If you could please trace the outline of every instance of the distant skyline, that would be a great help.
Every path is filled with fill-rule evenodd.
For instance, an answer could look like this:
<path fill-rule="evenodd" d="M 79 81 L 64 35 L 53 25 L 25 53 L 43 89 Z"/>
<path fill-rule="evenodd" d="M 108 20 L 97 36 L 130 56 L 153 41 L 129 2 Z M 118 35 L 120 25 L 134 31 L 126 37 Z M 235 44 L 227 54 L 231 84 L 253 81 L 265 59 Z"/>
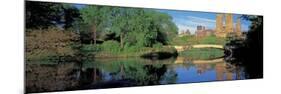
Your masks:
<path fill-rule="evenodd" d="M 206 27 L 206 29 L 215 29 L 216 21 L 216 14 L 218 13 L 201 12 L 188 11 L 170 10 L 163 10 L 159 9 L 161 10 L 156 10 L 158 11 L 169 14 L 173 19 L 173 21 L 177 26 L 180 33 L 183 29 L 184 31 L 188 29 L 192 33 L 190 34 L 194 34 L 198 25 L 201 25 Z M 241 20 L 241 27 L 242 31 L 247 31 L 249 30 L 250 22 L 246 20 L 242 19 Z M 233 21 L 235 26 L 236 20 L 237 18 L 241 16 L 241 14 L 233 14 Z"/>

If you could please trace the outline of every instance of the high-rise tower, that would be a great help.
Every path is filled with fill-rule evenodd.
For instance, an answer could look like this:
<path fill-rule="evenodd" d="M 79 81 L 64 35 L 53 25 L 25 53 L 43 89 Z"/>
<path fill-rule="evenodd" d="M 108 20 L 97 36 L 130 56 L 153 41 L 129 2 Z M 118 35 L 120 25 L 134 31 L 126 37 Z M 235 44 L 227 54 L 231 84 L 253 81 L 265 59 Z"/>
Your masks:
<path fill-rule="evenodd" d="M 223 14 L 217 14 L 216 19 L 216 32 L 223 32 L 224 31 L 223 28 Z"/>
<path fill-rule="evenodd" d="M 236 30 L 235 28 L 236 32 L 241 32 L 241 25 L 240 18 L 238 18 L 236 22 Z"/>
<path fill-rule="evenodd" d="M 239 16 L 236 21 L 235 27 L 234 29 L 233 15 L 228 13 L 229 14 L 222 14 L 220 13 L 216 15 L 216 26 L 215 30 L 216 28 L 215 35 L 218 37 L 225 37 L 231 32 L 233 32 L 239 36 L 242 34 L 241 31 L 241 24 Z M 234 32 L 235 31 L 237 32 Z"/>
<path fill-rule="evenodd" d="M 226 24 L 225 31 L 228 32 L 233 32 L 233 19 L 232 14 L 228 14 L 230 13 L 226 14 L 225 15 L 226 18 L 225 23 Z"/>

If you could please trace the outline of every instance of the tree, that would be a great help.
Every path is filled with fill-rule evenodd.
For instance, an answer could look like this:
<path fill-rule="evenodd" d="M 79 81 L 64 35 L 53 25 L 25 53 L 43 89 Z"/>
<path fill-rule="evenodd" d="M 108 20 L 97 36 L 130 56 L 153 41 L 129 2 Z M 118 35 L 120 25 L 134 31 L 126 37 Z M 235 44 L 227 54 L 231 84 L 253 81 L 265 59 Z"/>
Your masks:
<path fill-rule="evenodd" d="M 77 19 L 79 19 L 80 13 L 79 15 L 79 10 L 72 5 L 70 4 L 52 3 L 42 2 L 26 1 L 26 27 L 30 29 L 36 29 L 40 28 L 45 29 L 49 27 L 62 27 L 65 29 L 67 29 L 73 26 L 74 21 Z"/>
<path fill-rule="evenodd" d="M 160 13 L 160 12 L 148 9 L 127 8 L 119 7 L 114 7 L 92 6 L 88 6 L 85 8 L 81 9 L 81 16 L 83 20 L 82 22 L 87 25 L 88 25 L 89 30 L 87 31 L 91 31 L 94 42 L 95 44 L 97 33 L 98 32 L 104 33 L 106 32 L 112 34 L 116 39 L 117 37 L 120 43 L 120 47 L 123 48 L 125 44 L 126 45 L 134 45 L 138 44 L 140 46 L 152 47 L 153 44 L 159 43 L 166 44 L 170 37 L 166 37 L 169 36 L 176 35 L 177 29 L 176 25 L 172 22 L 172 18 L 168 15 L 164 13 Z"/>
<path fill-rule="evenodd" d="M 62 10 L 62 5 L 60 4 L 54 3 L 36 2 L 30 1 L 26 1 L 26 27 L 29 28 L 46 28 L 50 26 L 55 26 L 57 22 L 60 22 L 61 18 L 60 12 L 61 14 Z"/>
<path fill-rule="evenodd" d="M 172 18 L 167 14 L 163 13 L 153 10 L 146 10 L 144 16 L 145 14 L 145 20 L 143 20 L 144 27 L 148 29 L 143 31 L 146 33 L 146 36 L 143 38 L 146 39 L 145 46 L 151 46 L 156 43 L 159 42 L 163 44 L 167 44 L 168 40 L 170 40 L 177 34 L 177 30 L 178 30 L 176 26 L 172 21 Z"/>
<path fill-rule="evenodd" d="M 263 40 L 263 16 L 245 16 L 245 20 L 246 19 L 250 21 L 251 21 L 250 29 L 248 33 L 247 32 L 247 36 L 246 43 L 247 45 L 245 53 L 245 57 L 247 58 L 244 65 L 246 66 L 246 70 L 248 74 L 248 78 L 262 78 L 263 76 Z"/>
<path fill-rule="evenodd" d="M 63 18 L 63 22 L 64 26 L 62 26 L 66 29 L 74 28 L 76 22 L 80 20 L 81 19 L 79 11 L 77 8 L 70 4 L 63 4 L 63 16 L 64 14 Z"/>
<path fill-rule="evenodd" d="M 120 39 L 120 45 L 122 49 L 124 46 L 125 41 L 125 37 L 128 33 L 129 32 L 136 32 L 139 30 L 135 28 L 138 28 L 136 24 L 140 25 L 140 23 L 134 18 L 139 18 L 137 17 L 142 15 L 138 15 L 141 10 L 137 9 L 121 8 L 114 8 L 114 11 L 113 9 L 112 14 L 114 17 L 112 24 L 111 30 L 109 30 L 117 35 Z"/>
<path fill-rule="evenodd" d="M 247 33 L 245 41 L 241 42 L 238 41 L 240 40 L 235 39 L 226 44 L 226 46 L 231 46 L 233 47 L 228 50 L 231 50 L 232 57 L 227 57 L 226 60 L 229 61 L 234 64 L 239 65 L 244 68 L 246 75 L 245 74 L 246 77 L 244 78 L 262 78 L 263 76 L 263 18 L 262 16 L 244 15 L 243 18 L 250 21 L 251 22 L 250 29 Z"/>
<path fill-rule="evenodd" d="M 152 47 L 152 45 L 158 42 L 162 43 L 163 44 L 167 44 L 168 39 L 167 35 L 175 35 L 177 31 L 177 27 L 176 26 L 172 21 L 171 17 L 168 15 L 164 13 L 160 13 L 160 12 L 148 9 L 120 8 L 116 8 L 116 10 L 114 13 L 115 21 L 114 19 L 112 29 L 111 31 L 116 33 L 116 35 L 120 37 L 120 44 L 122 48 L 124 44 L 124 43 L 128 43 L 133 37 L 132 36 L 128 37 L 129 32 L 137 33 L 135 34 L 130 34 L 133 35 L 137 35 L 134 37 L 142 37 L 140 38 L 135 38 L 139 40 L 136 42 L 142 42 L 137 44 L 142 44 L 143 46 Z M 129 38 L 131 39 L 126 39 Z"/>
<path fill-rule="evenodd" d="M 107 18 L 110 17 L 110 7 L 93 6 L 88 6 L 80 10 L 81 15 L 82 19 L 82 23 L 83 23 L 88 26 L 88 28 L 91 33 L 91 37 L 94 41 L 94 44 L 96 44 L 97 32 L 102 31 L 104 31 L 105 30 L 107 25 L 109 25 L 108 23 L 110 19 L 111 18 Z M 92 45 L 92 40 L 91 43 Z"/>

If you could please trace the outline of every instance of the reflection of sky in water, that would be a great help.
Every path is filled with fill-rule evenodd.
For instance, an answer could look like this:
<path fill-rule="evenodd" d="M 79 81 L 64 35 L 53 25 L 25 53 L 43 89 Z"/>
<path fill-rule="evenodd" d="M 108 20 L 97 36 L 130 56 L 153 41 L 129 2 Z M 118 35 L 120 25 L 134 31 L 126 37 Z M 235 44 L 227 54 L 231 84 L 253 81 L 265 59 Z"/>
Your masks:
<path fill-rule="evenodd" d="M 42 91 L 48 91 L 61 90 L 61 88 L 65 88 L 66 91 L 68 87 L 75 87 L 74 89 L 104 88 L 109 87 L 122 87 L 126 86 L 147 85 L 167 84 L 172 83 L 184 83 L 201 82 L 223 80 L 228 80 L 245 79 L 244 69 L 237 69 L 232 65 L 228 64 L 223 61 L 215 62 L 195 62 L 195 60 L 191 61 L 183 61 L 179 64 L 180 59 L 176 64 L 176 60 L 169 60 L 153 61 L 136 58 L 137 59 L 122 59 L 118 60 L 114 59 L 113 60 L 103 59 L 100 60 L 100 64 L 96 64 L 97 62 L 84 63 L 85 65 L 84 67 L 80 67 L 80 66 L 73 63 L 61 64 L 53 66 L 36 66 L 28 65 L 29 69 L 36 70 L 28 73 L 27 77 L 29 87 L 43 87 L 47 90 L 41 90 Z M 64 86 L 50 84 L 45 82 L 45 81 L 55 83 L 59 82 L 63 82 L 66 84 L 74 84 L 75 86 L 68 85 Z M 154 77 L 158 74 L 159 79 L 149 78 Z M 62 76 L 65 78 L 57 80 L 53 80 Z M 33 77 L 38 77 L 36 81 L 33 81 Z M 135 68 L 139 68 L 140 69 L 134 72 Z M 34 90 L 34 92 L 39 92 L 40 90 Z M 76 77 L 76 80 L 72 79 L 72 77 Z M 74 68 L 78 66 L 78 70 Z M 126 71 L 121 71 L 121 68 L 124 70 Z M 126 67 L 120 67 L 125 65 Z M 45 79 L 43 81 L 40 79 Z M 60 76 L 53 76 L 58 75 Z"/>
<path fill-rule="evenodd" d="M 109 81 L 113 78 L 110 76 L 110 73 L 103 70 L 102 71 L 102 76 L 104 81 Z"/>
<path fill-rule="evenodd" d="M 188 63 L 180 64 L 167 64 L 167 70 L 163 76 L 164 77 L 160 82 L 161 84 L 165 84 L 170 83 L 170 82 L 166 81 L 168 77 L 169 73 L 174 73 L 177 75 L 176 78 L 175 82 L 172 82 L 173 83 L 182 83 L 201 82 L 207 81 L 226 80 L 245 79 L 243 72 L 243 70 L 238 70 L 230 72 L 228 69 L 226 69 L 227 66 L 222 62 L 217 62 L 219 63 L 205 64 L 186 64 Z M 103 80 L 104 81 L 110 81 L 115 79 L 110 74 L 112 73 L 105 71 L 107 70 L 102 70 Z M 114 80 L 120 80 L 121 80 L 120 75 Z M 240 74 L 240 78 L 237 78 L 238 75 L 236 73 Z"/>
<path fill-rule="evenodd" d="M 187 67 L 186 67 L 181 64 L 171 64 L 167 71 L 171 72 L 172 71 L 176 73 L 177 75 L 176 82 L 174 83 L 184 83 L 199 82 L 210 81 L 227 80 L 245 79 L 243 70 L 238 70 L 231 72 L 225 68 L 227 67 L 225 66 L 221 66 L 217 67 L 217 68 L 221 68 L 225 70 L 217 70 L 216 67 L 216 66 L 213 68 L 209 68 L 201 70 L 200 69 L 199 67 L 195 65 L 191 65 Z M 167 84 L 167 82 L 165 81 L 161 81 L 162 84 Z M 210 66 L 210 64 L 206 64 L 206 66 Z M 236 75 L 239 74 L 240 74 L 240 76 Z M 223 63 L 219 63 L 217 64 L 221 64 Z"/>
<path fill-rule="evenodd" d="M 177 77 L 177 83 L 193 82 L 207 81 L 216 80 L 216 72 L 215 70 L 207 71 L 204 72 L 200 74 L 198 74 L 197 69 L 197 68 L 193 66 L 194 67 L 189 67 L 191 68 L 187 69 L 183 67 L 178 66 L 175 70 L 178 76 Z"/>

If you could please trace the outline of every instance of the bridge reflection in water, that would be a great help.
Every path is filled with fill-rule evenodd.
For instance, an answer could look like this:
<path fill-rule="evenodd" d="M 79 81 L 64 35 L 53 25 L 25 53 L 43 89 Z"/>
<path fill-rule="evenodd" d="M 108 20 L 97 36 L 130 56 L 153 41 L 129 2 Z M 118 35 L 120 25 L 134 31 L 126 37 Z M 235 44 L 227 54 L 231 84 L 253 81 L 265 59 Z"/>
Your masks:
<path fill-rule="evenodd" d="M 177 72 L 179 76 L 178 82 L 196 82 L 205 81 L 224 80 L 234 80 L 245 79 L 245 75 L 243 68 L 236 66 L 226 62 L 224 59 L 225 58 L 220 58 L 208 60 L 189 60 L 188 58 L 184 57 L 177 57 L 173 66 L 177 67 L 172 71 L 177 71 Z M 185 68 L 184 68 L 180 66 L 185 66 Z M 194 75 L 189 75 L 192 74 Z"/>

